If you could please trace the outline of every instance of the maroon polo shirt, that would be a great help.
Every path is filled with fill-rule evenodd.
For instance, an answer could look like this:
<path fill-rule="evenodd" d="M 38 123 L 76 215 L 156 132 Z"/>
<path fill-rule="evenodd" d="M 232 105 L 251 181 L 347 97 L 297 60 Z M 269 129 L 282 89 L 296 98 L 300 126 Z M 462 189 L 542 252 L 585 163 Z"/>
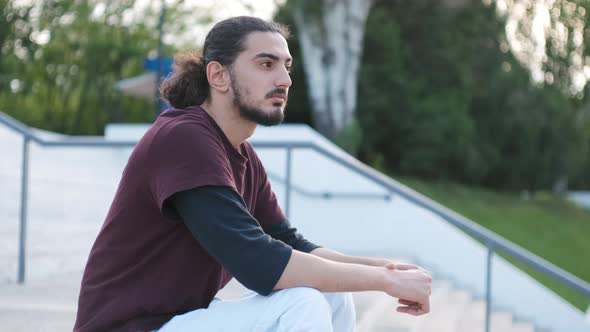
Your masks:
<path fill-rule="evenodd" d="M 173 194 L 193 188 L 208 186 L 223 186 L 232 188 L 242 196 L 248 210 L 263 227 L 286 219 L 268 182 L 264 168 L 250 144 L 245 142 L 235 149 L 216 122 L 200 107 L 194 106 L 183 110 L 166 110 L 154 123 L 135 147 L 125 168 L 112 205 L 90 253 L 82 281 L 74 332 L 113 331 L 148 331 L 156 329 L 176 315 L 208 306 L 214 295 L 233 278 L 194 238 L 183 223 L 169 215 L 164 204 Z"/>

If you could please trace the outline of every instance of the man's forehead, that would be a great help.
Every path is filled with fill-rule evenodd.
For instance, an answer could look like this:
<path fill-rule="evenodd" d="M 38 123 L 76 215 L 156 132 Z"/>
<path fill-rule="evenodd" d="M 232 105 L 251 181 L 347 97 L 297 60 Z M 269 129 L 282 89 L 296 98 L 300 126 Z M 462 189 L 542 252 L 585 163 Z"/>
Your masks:
<path fill-rule="evenodd" d="M 288 44 L 284 37 L 280 34 L 275 32 L 255 32 L 248 35 L 244 44 L 245 48 L 244 53 L 248 54 L 248 57 L 253 58 L 268 55 L 274 56 L 281 60 L 291 60 L 292 58 L 288 48 Z"/>

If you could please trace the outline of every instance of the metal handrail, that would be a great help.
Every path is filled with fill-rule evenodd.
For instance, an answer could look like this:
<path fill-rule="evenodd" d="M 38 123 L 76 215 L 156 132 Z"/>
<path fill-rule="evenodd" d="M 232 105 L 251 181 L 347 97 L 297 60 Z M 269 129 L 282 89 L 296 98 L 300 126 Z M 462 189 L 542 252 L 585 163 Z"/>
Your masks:
<path fill-rule="evenodd" d="M 346 161 L 331 152 L 312 144 L 309 148 L 348 168 L 353 170 L 394 193 L 399 196 L 441 217 L 455 226 L 484 242 L 489 249 L 498 249 L 512 256 L 523 263 L 582 293 L 582 294 L 590 298 L 590 283 L 583 280 L 562 269 L 508 240 L 483 227 L 471 220 L 453 211 L 425 196 L 357 161 L 353 159 Z"/>
<path fill-rule="evenodd" d="M 527 250 L 496 234 L 419 193 L 392 179 L 382 174 L 353 158 L 336 154 L 312 142 L 253 142 L 255 148 L 286 149 L 287 153 L 286 178 L 286 211 L 288 215 L 290 203 L 292 151 L 296 149 L 309 149 L 360 175 L 381 186 L 391 193 L 398 195 L 415 204 L 439 216 L 448 222 L 484 242 L 488 250 L 487 261 L 486 286 L 486 331 L 489 331 L 490 321 L 491 293 L 491 267 L 494 250 L 500 250 L 515 258 L 519 261 L 565 285 L 576 290 L 586 296 L 590 298 L 590 284 Z M 43 146 L 60 147 L 70 146 L 101 147 L 127 147 L 134 146 L 136 142 L 107 141 L 99 138 L 68 138 L 61 140 L 46 140 L 37 136 L 25 125 L 0 112 L 0 122 L 24 136 L 23 153 L 23 174 L 21 198 L 21 240 L 20 251 L 24 257 L 24 243 L 26 227 L 26 204 L 28 161 L 28 144 L 31 140 Z M 19 283 L 24 282 L 24 259 L 19 261 Z"/>
<path fill-rule="evenodd" d="M 327 199 L 370 199 L 388 201 L 392 200 L 392 195 L 388 194 L 373 193 L 365 192 L 339 192 L 323 191 L 325 192 L 310 191 L 303 188 L 294 184 L 291 184 L 291 190 L 305 197 Z M 282 183 L 286 183 L 286 179 L 283 178 L 267 170 L 266 171 L 269 178 Z"/>

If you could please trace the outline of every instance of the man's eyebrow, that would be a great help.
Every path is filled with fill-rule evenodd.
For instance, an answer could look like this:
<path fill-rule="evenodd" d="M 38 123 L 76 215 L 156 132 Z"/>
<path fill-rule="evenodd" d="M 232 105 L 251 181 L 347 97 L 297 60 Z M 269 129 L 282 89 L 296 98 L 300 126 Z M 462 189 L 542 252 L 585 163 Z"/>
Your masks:
<path fill-rule="evenodd" d="M 263 53 L 259 53 L 254 57 L 255 59 L 260 58 L 269 58 L 275 61 L 279 61 L 281 59 L 276 55 L 271 53 L 261 52 Z M 292 62 L 292 58 L 291 57 L 287 57 L 289 58 L 286 58 L 286 62 Z"/>

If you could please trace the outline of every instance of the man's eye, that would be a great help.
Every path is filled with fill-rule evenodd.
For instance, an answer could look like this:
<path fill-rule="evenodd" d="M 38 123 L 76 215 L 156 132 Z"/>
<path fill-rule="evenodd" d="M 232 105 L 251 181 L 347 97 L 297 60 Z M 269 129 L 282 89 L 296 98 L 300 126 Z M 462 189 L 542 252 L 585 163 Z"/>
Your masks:
<path fill-rule="evenodd" d="M 272 67 L 272 63 L 270 61 L 266 61 L 266 62 L 261 63 L 262 66 L 267 68 L 271 68 Z"/>
<path fill-rule="evenodd" d="M 290 75 L 292 71 L 292 67 L 290 66 L 286 66 L 287 71 Z"/>

